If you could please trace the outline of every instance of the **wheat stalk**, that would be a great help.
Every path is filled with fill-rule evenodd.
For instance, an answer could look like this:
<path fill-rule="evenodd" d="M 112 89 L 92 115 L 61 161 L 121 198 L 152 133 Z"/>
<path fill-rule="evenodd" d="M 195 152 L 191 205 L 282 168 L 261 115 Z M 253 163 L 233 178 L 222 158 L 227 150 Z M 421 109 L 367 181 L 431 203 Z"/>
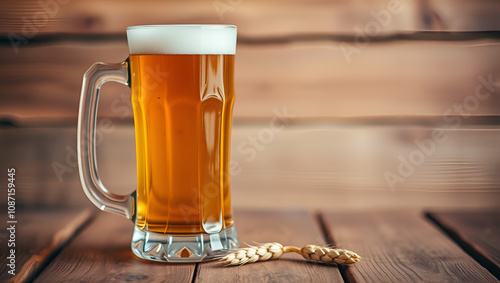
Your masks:
<path fill-rule="evenodd" d="M 301 248 L 293 246 L 283 246 L 282 244 L 274 242 L 275 243 L 267 243 L 257 246 L 251 246 L 247 248 L 242 248 L 226 255 L 220 260 L 227 266 L 235 266 L 278 258 L 285 253 L 292 252 L 299 253 L 306 259 L 327 263 L 334 263 L 344 265 L 352 264 L 360 261 L 361 257 L 357 254 L 349 250 L 325 247 L 314 245 L 308 245 Z"/>

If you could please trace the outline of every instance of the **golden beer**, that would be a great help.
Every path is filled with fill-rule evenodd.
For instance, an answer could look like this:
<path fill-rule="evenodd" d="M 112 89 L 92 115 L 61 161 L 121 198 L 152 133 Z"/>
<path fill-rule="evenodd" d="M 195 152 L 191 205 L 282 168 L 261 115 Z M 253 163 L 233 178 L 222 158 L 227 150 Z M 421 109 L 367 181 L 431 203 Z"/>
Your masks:
<path fill-rule="evenodd" d="M 232 219 L 229 170 L 231 117 L 234 98 L 233 71 L 234 65 L 234 55 L 183 55 L 138 55 L 134 54 L 129 57 L 130 63 L 132 94 L 135 122 L 138 176 L 136 224 L 139 228 L 158 233 L 193 233 L 206 232 L 213 233 L 232 226 Z"/>

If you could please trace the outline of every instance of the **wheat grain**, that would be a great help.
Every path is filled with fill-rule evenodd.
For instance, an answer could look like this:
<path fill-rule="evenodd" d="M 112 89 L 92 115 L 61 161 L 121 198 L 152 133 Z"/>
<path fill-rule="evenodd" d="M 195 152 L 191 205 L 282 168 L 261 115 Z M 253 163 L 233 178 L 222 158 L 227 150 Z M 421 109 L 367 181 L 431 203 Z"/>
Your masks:
<path fill-rule="evenodd" d="M 316 245 L 308 245 L 301 248 L 293 246 L 283 246 L 282 244 L 274 242 L 275 243 L 267 243 L 257 246 L 251 246 L 247 248 L 242 248 L 228 254 L 220 260 L 227 266 L 234 266 L 261 261 L 280 258 L 284 253 L 293 252 L 301 254 L 306 259 L 325 263 L 347 265 L 360 261 L 361 257 L 357 254 L 349 250 L 318 246 Z"/>

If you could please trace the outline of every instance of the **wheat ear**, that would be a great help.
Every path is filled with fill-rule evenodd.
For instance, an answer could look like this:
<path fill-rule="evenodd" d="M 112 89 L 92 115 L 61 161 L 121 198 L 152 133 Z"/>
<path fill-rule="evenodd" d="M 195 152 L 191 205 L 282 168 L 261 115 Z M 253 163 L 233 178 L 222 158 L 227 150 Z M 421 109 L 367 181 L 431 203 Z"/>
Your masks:
<path fill-rule="evenodd" d="M 352 264 L 360 261 L 361 257 L 357 254 L 349 250 L 324 247 L 313 245 L 308 245 L 301 248 L 293 246 L 283 246 L 282 244 L 274 242 L 275 243 L 267 243 L 257 246 L 251 246 L 247 248 L 242 248 L 228 254 L 220 260 L 227 266 L 233 266 L 279 258 L 283 253 L 293 252 L 301 254 L 306 259 L 327 263 L 334 263 L 344 265 Z"/>

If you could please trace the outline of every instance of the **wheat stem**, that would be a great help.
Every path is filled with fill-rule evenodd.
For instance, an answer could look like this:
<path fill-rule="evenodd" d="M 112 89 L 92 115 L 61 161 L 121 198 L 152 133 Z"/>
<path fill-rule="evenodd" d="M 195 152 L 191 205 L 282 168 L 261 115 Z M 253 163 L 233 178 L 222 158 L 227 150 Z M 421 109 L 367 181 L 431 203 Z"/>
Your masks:
<path fill-rule="evenodd" d="M 275 243 L 267 243 L 257 246 L 251 246 L 247 248 L 242 248 L 228 254 L 220 260 L 227 266 L 234 266 L 261 261 L 280 258 L 285 253 L 293 252 L 301 254 L 306 259 L 327 263 L 334 263 L 344 265 L 352 264 L 360 261 L 361 257 L 357 254 L 349 250 L 325 247 L 314 245 L 308 245 L 301 248 L 293 246 L 283 246 L 282 244 L 274 242 Z"/>

